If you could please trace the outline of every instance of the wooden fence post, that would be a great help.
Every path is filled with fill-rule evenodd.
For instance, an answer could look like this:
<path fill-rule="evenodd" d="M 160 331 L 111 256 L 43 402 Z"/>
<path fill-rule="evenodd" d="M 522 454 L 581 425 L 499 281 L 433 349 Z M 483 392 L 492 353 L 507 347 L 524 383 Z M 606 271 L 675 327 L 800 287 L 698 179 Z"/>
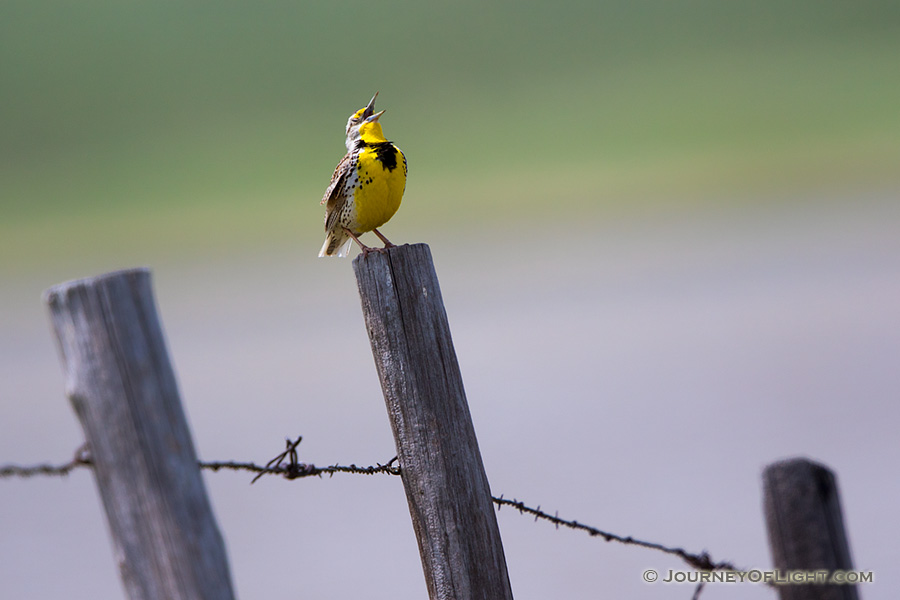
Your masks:
<path fill-rule="evenodd" d="M 66 373 L 66 392 L 84 429 L 95 476 L 110 527 L 117 561 L 126 592 L 132 600 L 209 599 L 232 600 L 233 592 L 224 544 L 210 507 L 157 314 L 148 269 L 135 269 L 57 285 L 44 293 Z"/>
<path fill-rule="evenodd" d="M 782 574 L 794 570 L 817 571 L 853 570 L 853 568 L 842 516 L 836 479 L 833 473 L 826 467 L 803 458 L 797 458 L 773 463 L 763 472 L 764 492 L 764 506 L 770 545 L 775 566 Z M 857 585 L 847 584 L 803 584 L 799 585 L 780 585 L 778 589 L 781 600 L 858 600 Z"/>
<path fill-rule="evenodd" d="M 495 513 L 468 406 L 430 251 L 426 244 L 396 246 L 383 253 L 373 253 L 353 260 L 366 324 L 398 452 L 402 477 L 431 600 L 509 600 L 513 599 Z"/>

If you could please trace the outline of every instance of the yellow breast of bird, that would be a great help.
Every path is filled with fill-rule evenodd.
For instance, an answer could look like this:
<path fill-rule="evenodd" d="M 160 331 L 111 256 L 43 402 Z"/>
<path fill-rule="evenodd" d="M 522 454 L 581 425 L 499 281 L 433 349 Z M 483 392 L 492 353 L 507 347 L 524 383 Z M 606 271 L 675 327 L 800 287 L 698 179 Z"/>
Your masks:
<path fill-rule="evenodd" d="M 359 153 L 357 163 L 357 186 L 354 192 L 354 201 L 358 233 L 368 232 L 383 225 L 395 214 L 400 205 L 405 188 L 406 178 L 406 163 L 402 152 L 390 142 L 366 146 Z"/>

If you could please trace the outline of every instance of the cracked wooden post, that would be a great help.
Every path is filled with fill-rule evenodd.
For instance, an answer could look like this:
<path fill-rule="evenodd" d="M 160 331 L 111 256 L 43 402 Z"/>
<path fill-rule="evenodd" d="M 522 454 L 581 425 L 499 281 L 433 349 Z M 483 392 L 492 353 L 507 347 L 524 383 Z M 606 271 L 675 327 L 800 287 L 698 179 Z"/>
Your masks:
<path fill-rule="evenodd" d="M 848 571 L 853 569 L 848 542 L 844 527 L 836 479 L 831 469 L 803 458 L 795 458 L 774 463 L 765 468 L 763 475 L 764 491 L 764 506 L 770 545 L 775 566 L 782 574 L 792 571 Z M 857 586 L 850 584 L 778 585 L 781 600 L 858 600 Z"/>
<path fill-rule="evenodd" d="M 61 284 L 44 293 L 66 373 L 66 392 L 84 429 L 94 473 L 107 516 L 119 570 L 128 596 L 133 600 L 166 600 L 177 599 L 232 600 L 234 596 L 224 543 L 211 510 L 154 303 L 149 270 L 139 268 Z"/>
<path fill-rule="evenodd" d="M 431 600 L 512 599 L 512 595 L 498 525 L 468 406 L 430 251 L 425 243 L 391 248 L 388 252 L 358 256 L 353 262 L 366 324 L 398 452 L 401 473 Z"/>

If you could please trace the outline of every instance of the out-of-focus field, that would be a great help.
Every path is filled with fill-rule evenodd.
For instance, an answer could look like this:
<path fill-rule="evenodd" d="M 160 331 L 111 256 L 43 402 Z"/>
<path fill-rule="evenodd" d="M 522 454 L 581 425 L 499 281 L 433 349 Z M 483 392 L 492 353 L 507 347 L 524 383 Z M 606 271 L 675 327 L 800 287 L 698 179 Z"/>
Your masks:
<path fill-rule="evenodd" d="M 320 236 L 318 200 L 342 151 L 342 131 L 347 115 L 380 89 L 386 133 L 406 150 L 412 174 L 399 226 L 418 232 L 569 218 L 573 212 L 626 211 L 670 200 L 720 202 L 765 196 L 774 191 L 896 182 L 900 160 L 900 9 L 895 2 L 683 2 L 457 3 L 441 6 L 413 3 L 314 2 L 124 4 L 107 2 L 8 2 L 0 8 L 0 212 L 0 260 L 6 268 L 76 255 L 140 257 L 159 252 L 185 254 Z"/>

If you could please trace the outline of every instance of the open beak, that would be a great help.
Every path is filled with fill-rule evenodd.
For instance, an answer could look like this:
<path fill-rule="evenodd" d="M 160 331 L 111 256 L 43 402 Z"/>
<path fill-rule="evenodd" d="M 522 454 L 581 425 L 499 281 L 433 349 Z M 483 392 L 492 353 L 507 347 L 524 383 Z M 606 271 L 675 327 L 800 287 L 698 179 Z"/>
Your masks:
<path fill-rule="evenodd" d="M 365 119 L 369 117 L 374 113 L 374 109 L 375 101 L 377 97 L 379 92 L 376 92 L 366 107 L 363 114 L 363 118 Z"/>
<path fill-rule="evenodd" d="M 384 114 L 385 110 L 383 110 L 370 116 L 366 119 L 366 122 L 377 122 L 380 117 L 380 116 Z"/>

